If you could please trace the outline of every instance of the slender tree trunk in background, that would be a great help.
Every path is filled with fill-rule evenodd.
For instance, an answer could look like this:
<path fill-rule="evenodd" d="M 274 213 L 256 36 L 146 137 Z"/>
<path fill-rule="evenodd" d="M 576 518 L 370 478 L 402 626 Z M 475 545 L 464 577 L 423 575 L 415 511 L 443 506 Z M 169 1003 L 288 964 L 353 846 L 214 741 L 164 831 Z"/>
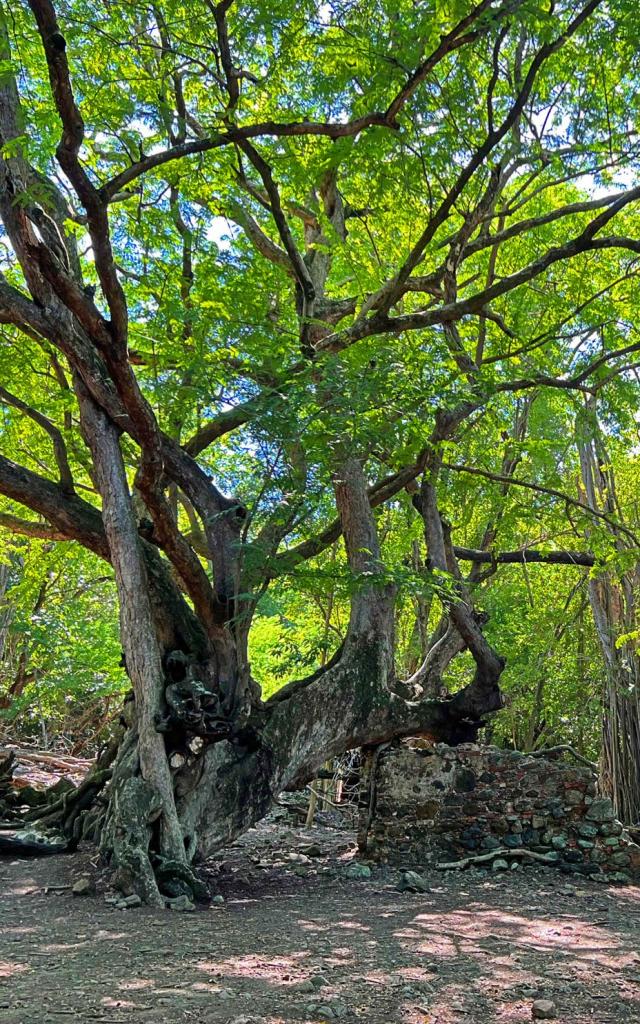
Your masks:
<path fill-rule="evenodd" d="M 640 570 L 637 564 L 616 579 L 611 572 L 603 572 L 589 582 L 589 597 L 596 630 L 605 665 L 605 680 L 602 701 L 602 747 L 600 784 L 603 791 L 610 795 L 618 816 L 623 822 L 631 824 L 640 821 L 640 659 L 635 639 L 623 640 L 624 635 L 635 634 L 638 627 L 638 588 L 640 584 Z M 582 482 L 587 501 L 593 509 L 608 511 L 622 521 L 621 511 L 618 505 L 614 475 L 597 422 L 595 400 L 589 400 L 587 409 L 589 416 L 578 439 Z M 624 551 L 625 539 L 619 533 L 616 538 L 617 550 Z"/>
<path fill-rule="evenodd" d="M 0 562 L 0 667 L 4 659 L 8 632 L 12 617 L 12 610 L 7 597 L 10 580 L 10 566 L 5 562 Z"/>
<path fill-rule="evenodd" d="M 316 780 L 316 785 L 311 788 L 308 809 L 305 823 L 308 828 L 313 825 L 316 810 L 325 810 L 327 806 L 326 798 L 329 793 L 331 784 L 329 779 Z M 335 588 L 332 584 L 328 594 L 323 626 L 323 635 L 320 667 L 324 668 L 327 662 L 330 627 L 335 597 Z M 337 545 L 333 544 L 330 564 L 335 565 L 337 550 Z M 331 771 L 332 761 L 326 761 L 323 767 L 327 771 Z"/>

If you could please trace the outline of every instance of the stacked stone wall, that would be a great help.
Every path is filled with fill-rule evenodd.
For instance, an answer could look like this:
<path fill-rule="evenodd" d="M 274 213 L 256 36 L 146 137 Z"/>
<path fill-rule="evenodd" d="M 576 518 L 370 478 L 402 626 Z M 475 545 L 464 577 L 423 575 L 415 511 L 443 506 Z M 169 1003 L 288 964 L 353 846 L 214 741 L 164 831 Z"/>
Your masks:
<path fill-rule="evenodd" d="M 544 856 L 545 861 L 568 873 L 588 874 L 622 882 L 640 878 L 640 849 L 616 819 L 610 799 L 597 795 L 597 779 L 589 768 L 564 757 L 538 757 L 470 744 L 451 747 L 440 744 L 422 750 L 403 745 L 383 751 L 373 760 L 362 801 L 360 836 L 361 852 L 374 859 L 398 865 L 418 866 L 503 850 L 505 859 L 521 857 L 525 849 Z"/>

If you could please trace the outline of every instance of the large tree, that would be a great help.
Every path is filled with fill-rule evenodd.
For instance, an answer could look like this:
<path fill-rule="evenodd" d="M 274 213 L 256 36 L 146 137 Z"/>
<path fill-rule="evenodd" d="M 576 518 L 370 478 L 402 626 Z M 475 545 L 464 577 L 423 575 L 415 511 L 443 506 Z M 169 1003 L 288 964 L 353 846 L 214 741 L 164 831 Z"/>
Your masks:
<path fill-rule="evenodd" d="M 478 449 L 497 453 L 493 476 L 504 498 L 523 482 L 517 477 L 534 397 L 559 394 L 568 402 L 624 382 L 638 344 L 612 308 L 629 299 L 640 249 L 631 220 L 640 189 L 628 185 L 637 147 L 632 3 L 451 0 L 434 11 L 407 2 L 243 5 L 232 0 L 138 4 L 33 1 L 2 12 L 0 214 L 4 227 L 0 313 L 4 325 L 1 400 L 11 413 L 7 438 L 25 418 L 48 439 L 51 459 L 20 444 L 21 461 L 0 455 L 0 490 L 9 500 L 3 523 L 18 532 L 76 541 L 112 565 L 117 587 L 124 663 L 134 689 L 103 812 L 89 819 L 107 857 L 131 874 L 145 899 L 160 903 L 169 876 L 188 878 L 193 858 L 223 844 L 264 814 L 279 791 L 304 784 L 328 756 L 420 730 L 453 742 L 474 736 L 486 716 L 502 707 L 499 679 L 505 662 L 486 640 L 472 594 L 486 563 L 540 561 L 593 566 L 593 554 L 561 550 L 495 552 L 502 514 L 489 518 L 474 549 L 460 548 L 442 508 L 458 474 L 479 472 Z M 321 670 L 264 702 L 248 658 L 251 621 L 270 584 L 319 559 L 343 537 L 351 609 L 346 636 Z M 408 580 L 425 595 L 435 594 L 443 615 L 409 679 L 398 680 L 393 652 L 396 591 Z M 406 549 L 391 565 L 383 557 L 376 518 L 391 502 L 411 510 L 422 524 L 427 561 L 408 530 Z M 442 692 L 442 674 L 460 651 L 470 652 L 475 671 L 453 695 Z M 569 494 L 567 509 L 596 522 L 611 515 Z"/>

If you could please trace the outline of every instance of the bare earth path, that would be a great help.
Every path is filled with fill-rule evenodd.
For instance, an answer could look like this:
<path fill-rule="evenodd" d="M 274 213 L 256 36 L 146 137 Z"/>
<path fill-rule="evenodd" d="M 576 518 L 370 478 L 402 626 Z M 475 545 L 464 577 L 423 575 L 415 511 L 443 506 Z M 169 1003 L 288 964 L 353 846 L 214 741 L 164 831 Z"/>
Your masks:
<path fill-rule="evenodd" d="M 497 875 L 430 873 L 428 894 L 400 893 L 396 888 L 399 873 L 374 869 L 371 879 L 348 878 L 353 849 L 349 834 L 328 829 L 302 830 L 271 824 L 254 831 L 210 870 L 226 902 L 188 914 L 137 909 L 119 910 L 107 902 L 99 884 L 97 897 L 74 897 L 67 888 L 90 866 L 90 853 L 32 861 L 0 861 L 0 1020 L 5 1024 L 165 1022 L 169 1024 L 281 1024 L 335 1020 L 373 1024 L 514 1024 L 531 1020 L 531 1003 L 539 997 L 554 1000 L 558 1021 L 573 1024 L 640 1021 L 640 888 L 615 888 L 532 869 Z"/>

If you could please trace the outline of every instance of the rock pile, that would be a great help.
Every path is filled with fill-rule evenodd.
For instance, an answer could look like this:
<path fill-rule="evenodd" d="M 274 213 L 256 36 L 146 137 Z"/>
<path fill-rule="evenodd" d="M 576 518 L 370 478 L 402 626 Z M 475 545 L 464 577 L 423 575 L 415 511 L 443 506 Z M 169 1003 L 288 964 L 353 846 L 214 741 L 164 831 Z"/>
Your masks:
<path fill-rule="evenodd" d="M 594 875 L 621 882 L 640 877 L 640 849 L 616 819 L 610 799 L 597 795 L 596 777 L 589 768 L 554 757 L 538 757 L 471 744 L 452 747 L 441 744 L 421 750 L 402 745 L 385 750 L 377 759 L 363 796 L 360 836 L 361 854 L 396 865 L 426 864 L 495 852 L 496 857 L 527 861 L 525 851 L 530 851 L 567 873 Z"/>

